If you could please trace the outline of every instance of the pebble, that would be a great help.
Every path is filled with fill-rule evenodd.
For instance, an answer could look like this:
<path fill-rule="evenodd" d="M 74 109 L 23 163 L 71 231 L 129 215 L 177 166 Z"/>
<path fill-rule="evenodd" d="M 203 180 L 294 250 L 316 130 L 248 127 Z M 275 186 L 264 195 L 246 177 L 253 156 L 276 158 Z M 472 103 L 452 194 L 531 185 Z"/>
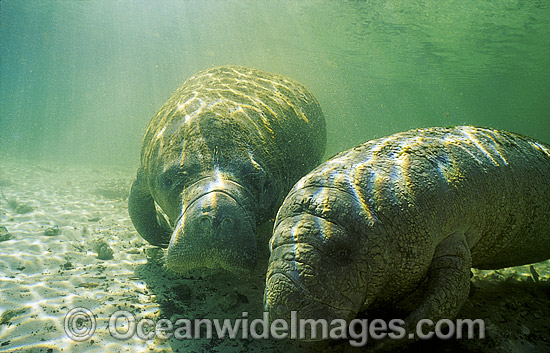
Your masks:
<path fill-rule="evenodd" d="M 44 231 L 44 235 L 49 236 L 55 236 L 60 234 L 59 226 L 55 225 L 54 226 L 49 228 Z"/>
<path fill-rule="evenodd" d="M 32 212 L 34 210 L 32 206 L 25 204 L 18 204 L 15 209 L 15 212 L 18 214 L 24 214 Z"/>
<path fill-rule="evenodd" d="M 0 241 L 5 241 L 10 239 L 11 238 L 11 234 L 10 234 L 5 226 L 0 226 Z"/>
<path fill-rule="evenodd" d="M 113 258 L 113 251 L 109 246 L 108 244 L 103 241 L 99 241 L 95 246 L 94 248 L 98 255 L 98 259 L 105 260 L 109 260 Z"/>

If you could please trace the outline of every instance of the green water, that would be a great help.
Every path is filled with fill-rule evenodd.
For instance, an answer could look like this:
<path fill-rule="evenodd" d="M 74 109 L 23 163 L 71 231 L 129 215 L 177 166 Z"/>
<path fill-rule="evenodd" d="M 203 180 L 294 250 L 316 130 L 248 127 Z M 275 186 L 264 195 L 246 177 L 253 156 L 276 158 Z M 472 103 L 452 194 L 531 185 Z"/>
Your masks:
<path fill-rule="evenodd" d="M 456 1 L 243 1 L 29 1 L 1 0 L 0 154 L 5 156 L 137 166 L 142 135 L 148 122 L 173 91 L 188 77 L 203 68 L 223 64 L 240 64 L 290 76 L 305 84 L 317 96 L 326 115 L 328 135 L 327 156 L 373 138 L 415 127 L 468 124 L 494 127 L 523 133 L 550 143 L 550 3 L 546 0 Z"/>

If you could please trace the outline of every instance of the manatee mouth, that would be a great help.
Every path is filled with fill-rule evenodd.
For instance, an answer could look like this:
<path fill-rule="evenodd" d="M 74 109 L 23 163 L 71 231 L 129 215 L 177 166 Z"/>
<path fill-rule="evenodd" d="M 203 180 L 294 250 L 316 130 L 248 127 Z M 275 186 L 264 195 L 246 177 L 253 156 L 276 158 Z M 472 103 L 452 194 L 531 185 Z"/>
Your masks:
<path fill-rule="evenodd" d="M 348 321 L 352 319 L 355 315 L 353 311 L 345 309 L 340 309 L 320 301 L 313 296 L 310 292 L 301 285 L 289 274 L 280 272 L 276 272 L 267 278 L 264 296 L 264 310 L 269 312 L 270 320 L 283 319 L 289 324 L 294 320 L 313 320 L 318 323 L 320 319 L 324 320 L 329 327 L 334 324 L 336 319 Z M 312 326 L 304 325 L 303 332 L 300 332 L 300 339 L 308 341 L 318 340 L 327 338 L 322 331 L 322 325 Z"/>
<path fill-rule="evenodd" d="M 257 249 L 254 216 L 242 200 L 246 200 L 248 195 L 244 196 L 244 188 L 233 182 L 224 181 L 215 187 L 210 186 L 211 181 L 207 181 L 195 186 L 183 197 L 184 209 L 172 235 L 168 249 L 167 262 L 168 269 L 174 272 L 183 273 L 195 268 L 204 267 L 212 269 L 222 269 L 237 273 L 245 272 L 255 266 Z"/>
<path fill-rule="evenodd" d="M 325 319 L 330 323 L 331 320 L 338 319 L 350 320 L 355 316 L 355 312 L 349 308 L 339 308 L 318 299 L 306 288 L 290 273 L 281 271 L 277 271 L 271 273 L 266 280 L 266 286 L 264 294 L 264 309 L 269 312 L 271 319 L 290 319 L 292 311 L 296 311 L 299 318 L 308 319 Z"/>

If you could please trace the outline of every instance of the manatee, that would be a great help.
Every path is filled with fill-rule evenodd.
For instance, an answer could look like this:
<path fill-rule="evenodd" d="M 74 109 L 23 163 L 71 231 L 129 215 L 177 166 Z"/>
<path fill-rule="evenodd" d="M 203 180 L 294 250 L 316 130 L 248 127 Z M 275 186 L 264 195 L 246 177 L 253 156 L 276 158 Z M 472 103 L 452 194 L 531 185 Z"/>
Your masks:
<path fill-rule="evenodd" d="M 471 267 L 482 269 L 494 269 L 542 261 L 550 257 L 550 146 L 525 136 L 500 130 L 467 126 L 448 128 L 438 127 L 412 130 L 367 142 L 333 157 L 299 180 L 286 197 L 277 215 L 270 244 L 271 253 L 266 278 L 264 304 L 272 319 L 289 317 L 334 320 L 351 320 L 363 311 L 383 313 L 399 308 L 407 332 L 414 332 L 414 326 L 421 319 L 453 319 L 469 295 Z"/>
<path fill-rule="evenodd" d="M 167 248 L 166 262 L 168 269 L 181 273 L 199 267 L 245 272 L 257 264 L 258 246 L 265 246 L 267 263 L 267 237 L 261 245 L 256 232 L 257 225 L 273 218 L 284 197 L 295 182 L 318 164 L 325 148 L 326 137 L 324 116 L 317 100 L 309 90 L 295 80 L 255 69 L 236 66 L 222 66 L 201 71 L 186 81 L 161 108 L 148 125 L 142 142 L 141 163 L 131 189 L 128 203 L 130 217 L 138 233 L 151 244 Z"/>

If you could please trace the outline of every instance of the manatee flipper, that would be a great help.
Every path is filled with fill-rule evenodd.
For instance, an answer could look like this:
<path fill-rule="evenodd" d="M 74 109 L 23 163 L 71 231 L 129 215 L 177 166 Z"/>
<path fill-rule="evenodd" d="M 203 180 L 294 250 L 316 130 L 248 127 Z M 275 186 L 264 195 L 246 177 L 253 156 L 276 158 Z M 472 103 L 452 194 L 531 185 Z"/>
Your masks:
<path fill-rule="evenodd" d="M 404 333 L 415 335 L 413 339 L 418 339 L 417 330 L 419 321 L 425 319 L 431 320 L 433 325 L 423 324 L 420 328 L 423 334 L 433 333 L 434 327 L 438 320 L 455 318 L 468 296 L 470 287 L 470 280 L 471 258 L 469 248 L 463 233 L 454 233 L 436 247 L 426 280 L 415 293 L 411 294 L 412 301 L 416 303 L 416 308 L 405 319 Z M 377 342 L 372 351 L 388 351 L 397 350 L 402 344 L 401 340 L 392 339 L 388 336 Z M 402 338 L 407 340 L 407 335 Z"/>
<path fill-rule="evenodd" d="M 130 217 L 138 233 L 151 244 L 165 248 L 167 247 L 170 240 L 171 233 L 170 229 L 159 224 L 158 217 L 153 198 L 147 187 L 147 185 L 144 180 L 142 171 L 139 169 L 136 179 L 132 185 L 128 201 L 128 208 Z"/>
<path fill-rule="evenodd" d="M 468 297 L 470 286 L 471 254 L 464 233 L 458 232 L 451 235 L 437 246 L 432 261 L 430 265 L 423 298 L 417 307 L 405 320 L 409 332 L 414 332 L 417 322 L 422 319 L 431 319 L 434 325 L 437 320 L 445 318 L 453 318 L 458 314 L 459 310 Z"/>

